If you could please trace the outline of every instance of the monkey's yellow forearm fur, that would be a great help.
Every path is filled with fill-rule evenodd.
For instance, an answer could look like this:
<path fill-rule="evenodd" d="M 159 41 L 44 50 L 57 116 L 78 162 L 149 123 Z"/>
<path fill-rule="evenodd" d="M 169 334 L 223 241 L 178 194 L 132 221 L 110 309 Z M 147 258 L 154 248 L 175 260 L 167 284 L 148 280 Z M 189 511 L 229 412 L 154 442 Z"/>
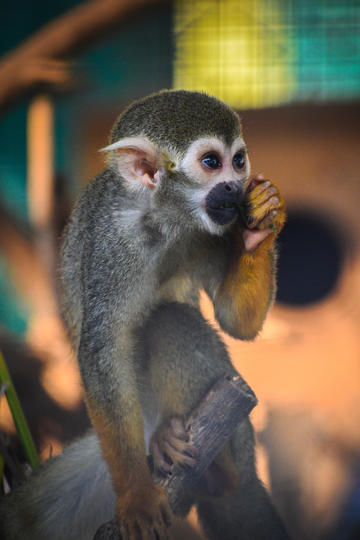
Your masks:
<path fill-rule="evenodd" d="M 233 232 L 233 248 L 231 258 L 223 280 L 220 284 L 214 299 L 215 315 L 223 329 L 231 335 L 244 340 L 250 340 L 254 339 L 262 327 L 268 310 L 273 300 L 275 292 L 275 266 L 274 235 L 270 234 L 253 252 L 247 253 L 244 249 L 240 228 L 236 227 Z"/>

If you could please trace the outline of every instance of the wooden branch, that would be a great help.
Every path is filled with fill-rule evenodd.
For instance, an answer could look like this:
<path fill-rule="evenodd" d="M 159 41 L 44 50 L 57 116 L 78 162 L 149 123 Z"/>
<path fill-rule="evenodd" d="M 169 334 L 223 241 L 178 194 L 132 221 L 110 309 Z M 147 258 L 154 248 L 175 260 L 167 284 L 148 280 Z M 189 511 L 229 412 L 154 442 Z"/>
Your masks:
<path fill-rule="evenodd" d="M 239 375 L 232 378 L 225 377 L 218 380 L 196 409 L 191 414 L 186 424 L 189 433 L 190 441 L 199 451 L 196 466 L 190 469 L 176 469 L 172 473 L 161 479 L 154 477 L 155 482 L 160 483 L 167 491 L 171 508 L 175 513 L 180 505 L 184 494 L 199 481 L 204 472 L 224 446 L 236 428 L 249 414 L 257 402 L 256 396 L 244 380 Z M 122 540 L 116 521 L 114 520 L 102 525 L 95 535 L 94 540 Z"/>
<path fill-rule="evenodd" d="M 176 512 L 183 494 L 193 487 L 200 479 L 204 472 L 224 446 L 240 422 L 246 418 L 257 403 L 255 395 L 248 385 L 240 376 L 230 378 L 223 377 L 217 382 L 189 417 L 186 427 L 189 433 L 189 440 L 199 451 L 196 464 L 191 470 L 180 469 L 169 476 L 161 483 L 167 492 L 172 510 Z"/>
<path fill-rule="evenodd" d="M 67 85 L 72 79 L 68 63 L 63 60 L 100 36 L 105 34 L 131 14 L 145 6 L 161 2 L 166 0 L 90 0 L 72 9 L 55 20 L 46 25 L 13 51 L 4 56 L 0 62 L 0 110 L 7 106 L 25 92 L 39 84 Z"/>

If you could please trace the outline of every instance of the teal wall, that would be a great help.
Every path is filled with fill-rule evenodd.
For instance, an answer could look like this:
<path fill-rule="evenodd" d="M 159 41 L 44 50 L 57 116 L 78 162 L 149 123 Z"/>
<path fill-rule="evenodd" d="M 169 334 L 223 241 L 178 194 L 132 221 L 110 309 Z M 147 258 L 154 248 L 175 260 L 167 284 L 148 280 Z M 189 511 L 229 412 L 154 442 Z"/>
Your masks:
<path fill-rule="evenodd" d="M 297 84 L 296 91 L 293 96 L 293 101 L 313 101 L 324 102 L 360 99 L 360 0 L 282 0 L 282 4 L 287 12 L 286 23 L 291 22 L 291 35 L 290 40 L 295 50 L 295 60 L 293 68 L 296 73 Z"/>
<path fill-rule="evenodd" d="M 84 107 L 97 107 L 110 102 L 122 104 L 133 98 L 171 85 L 173 48 L 172 41 L 172 12 L 169 6 L 154 6 L 137 14 L 107 37 L 92 45 L 72 60 L 75 72 L 81 82 L 74 92 L 55 96 L 55 142 L 56 170 L 71 179 L 74 169 L 72 145 L 77 122 Z M 28 99 L 23 99 L 0 117 L 0 201 L 23 225 L 27 226 L 26 189 L 26 118 Z M 42 0 L 19 0 L 15 3 L 8 0 L 2 0 L 1 8 L 0 56 L 7 53 L 47 22 L 79 3 L 69 0 L 49 2 Z M 25 330 L 28 310 L 12 286 L 6 261 L 0 254 L 0 325 L 20 334 Z"/>

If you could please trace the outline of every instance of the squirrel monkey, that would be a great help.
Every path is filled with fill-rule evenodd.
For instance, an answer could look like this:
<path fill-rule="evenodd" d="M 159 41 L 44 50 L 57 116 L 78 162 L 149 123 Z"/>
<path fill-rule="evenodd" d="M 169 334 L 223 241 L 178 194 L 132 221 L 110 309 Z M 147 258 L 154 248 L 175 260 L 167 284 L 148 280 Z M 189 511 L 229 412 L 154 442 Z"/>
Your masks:
<path fill-rule="evenodd" d="M 252 340 L 261 328 L 275 292 L 276 232 L 280 232 L 285 220 L 284 202 L 277 188 L 260 174 L 251 179 L 249 160 L 238 115 L 224 103 L 203 93 L 180 90 L 156 93 L 132 104 L 116 119 L 107 148 L 108 167 L 89 184 L 75 208 L 65 234 L 62 252 L 62 277 L 65 319 L 78 357 L 88 411 L 94 430 L 44 467 L 31 481 L 33 496 L 26 486 L 9 498 L 5 520 L 9 520 L 5 538 L 91 539 L 98 526 L 115 514 L 124 540 L 167 539 L 172 515 L 165 491 L 153 483 L 146 456 L 150 450 L 155 466 L 160 472 L 171 466 L 191 466 L 197 455 L 187 440 L 183 420 L 222 374 L 235 375 L 223 342 L 199 312 L 199 290 L 204 289 L 214 304 L 216 318 L 226 332 L 239 339 Z M 194 502 L 206 534 L 213 540 L 258 539 L 284 539 L 288 537 L 256 473 L 254 462 L 254 439 L 250 423 L 246 419 L 206 473 L 195 492 L 190 494 L 184 514 Z"/>

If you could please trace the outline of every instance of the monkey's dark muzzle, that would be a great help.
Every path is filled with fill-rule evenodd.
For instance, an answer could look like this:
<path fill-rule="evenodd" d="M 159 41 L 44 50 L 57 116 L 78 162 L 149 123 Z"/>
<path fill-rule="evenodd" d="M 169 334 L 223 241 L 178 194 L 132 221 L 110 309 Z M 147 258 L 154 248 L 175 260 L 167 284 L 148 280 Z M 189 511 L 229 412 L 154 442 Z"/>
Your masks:
<path fill-rule="evenodd" d="M 233 221 L 239 216 L 241 205 L 243 198 L 243 189 L 233 182 L 223 182 L 216 185 L 208 194 L 205 202 L 206 212 L 213 222 L 220 225 L 225 225 Z"/>

